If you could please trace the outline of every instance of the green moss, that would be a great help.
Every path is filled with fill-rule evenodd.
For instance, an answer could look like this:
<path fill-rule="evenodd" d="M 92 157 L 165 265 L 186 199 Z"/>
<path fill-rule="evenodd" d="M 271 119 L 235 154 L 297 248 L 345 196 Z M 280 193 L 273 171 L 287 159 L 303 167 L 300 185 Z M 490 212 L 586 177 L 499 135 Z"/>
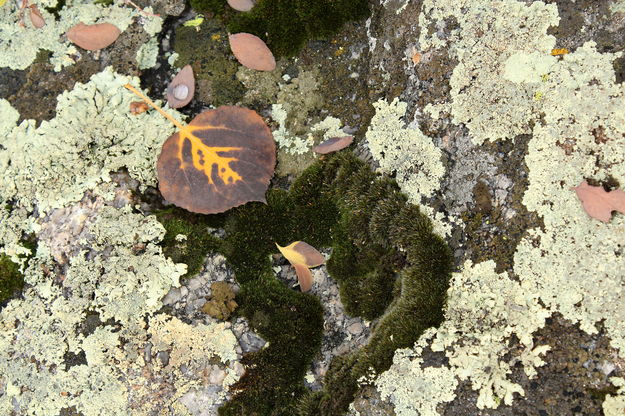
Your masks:
<path fill-rule="evenodd" d="M 220 246 L 220 240 L 208 232 L 208 228 L 219 226 L 221 217 L 215 216 L 209 217 L 190 213 L 178 208 L 169 208 L 156 213 L 157 219 L 166 228 L 166 233 L 162 241 L 163 251 L 166 256 L 171 258 L 176 263 L 187 263 L 187 273 L 180 278 L 184 279 L 191 277 L 199 272 L 203 264 L 205 256 L 210 252 L 217 250 Z"/>
<path fill-rule="evenodd" d="M 24 276 L 20 273 L 18 265 L 10 260 L 8 256 L 4 254 L 0 254 L 0 308 L 11 298 L 22 289 L 24 282 Z"/>
<path fill-rule="evenodd" d="M 340 415 L 346 411 L 355 394 L 359 377 L 369 374 L 370 367 L 379 373 L 390 367 L 395 349 L 411 346 L 425 329 L 440 323 L 451 266 L 451 253 L 442 239 L 433 234 L 430 222 L 415 206 L 408 205 L 394 181 L 379 178 L 368 166 L 350 153 L 341 153 L 316 163 L 305 171 L 293 184 L 290 191 L 274 189 L 267 192 L 267 204 L 251 203 L 236 208 L 221 216 L 198 216 L 171 211 L 157 215 L 168 229 L 164 242 L 174 247 L 164 247 L 165 253 L 184 252 L 175 260 L 189 263 L 190 255 L 202 260 L 208 249 L 216 249 L 225 254 L 242 288 L 235 301 L 240 307 L 235 311 L 249 320 L 251 327 L 270 343 L 268 347 L 246 357 L 247 371 L 234 387 L 238 394 L 220 409 L 220 415 Z M 301 239 L 316 247 L 333 247 L 327 269 L 340 286 L 341 298 L 348 314 L 373 319 L 384 315 L 369 344 L 357 353 L 335 359 L 326 378 L 324 391 L 311 396 L 303 384 L 304 375 L 320 346 L 323 329 L 323 309 L 317 297 L 289 289 L 276 278 L 271 268 L 271 255 L 277 252 L 275 244 L 285 245 Z M 221 241 L 202 242 L 205 221 L 222 224 L 227 236 Z M 187 245 L 180 250 L 180 241 L 174 238 L 178 233 L 187 234 Z"/>
<path fill-rule="evenodd" d="M 195 0 L 191 2 L 193 9 L 204 11 L 210 10 L 219 15 L 228 23 L 228 30 L 232 33 L 245 32 L 254 34 L 265 40 L 274 54 L 280 56 L 291 56 L 296 54 L 306 41 L 313 39 L 326 39 L 340 30 L 341 26 L 347 22 L 362 19 L 368 16 L 369 12 L 368 1 L 364 0 L 259 0 L 251 11 L 243 13 L 233 11 L 229 7 L 225 7 L 226 0 Z"/>
<path fill-rule="evenodd" d="M 197 80 L 197 98 L 204 103 L 216 106 L 223 105 L 234 105 L 243 97 L 245 90 L 244 86 L 236 77 L 236 72 L 240 66 L 231 53 L 228 41 L 228 33 L 222 23 L 218 19 L 205 18 L 203 23 L 198 27 L 179 26 L 176 30 L 176 35 L 174 43 L 174 49 L 179 55 L 175 65 L 181 68 L 188 64 L 192 66 Z"/>

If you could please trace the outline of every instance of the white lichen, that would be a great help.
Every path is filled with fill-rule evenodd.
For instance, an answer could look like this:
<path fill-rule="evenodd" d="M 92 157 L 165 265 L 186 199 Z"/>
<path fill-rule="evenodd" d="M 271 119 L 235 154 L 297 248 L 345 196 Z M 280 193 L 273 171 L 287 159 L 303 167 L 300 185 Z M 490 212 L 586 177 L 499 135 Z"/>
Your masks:
<path fill-rule="evenodd" d="M 40 217 L 52 209 L 81 199 L 85 191 L 97 189 L 97 184 L 110 181 L 110 172 L 125 167 L 133 178 L 137 179 L 145 186 L 156 186 L 155 162 L 163 142 L 173 130 L 171 123 L 155 112 L 147 112 L 137 116 L 130 114 L 129 104 L 137 98 L 123 87 L 124 83 L 138 84 L 138 78 L 119 75 L 108 68 L 102 72 L 94 75 L 87 84 L 78 84 L 71 90 L 59 95 L 55 118 L 36 127 L 34 120 L 26 120 L 8 134 L 0 137 L 0 170 L 6 175 L 0 185 L 0 202 L 12 200 L 15 206 L 32 211 L 36 206 Z"/>
<path fill-rule="evenodd" d="M 373 104 L 376 112 L 372 119 L 366 134 L 367 143 L 374 159 L 380 164 L 379 171 L 394 175 L 402 191 L 408 195 L 410 201 L 414 203 L 421 203 L 422 197 L 430 197 L 438 189 L 445 170 L 441 160 L 442 154 L 441 150 L 435 146 L 431 139 L 423 134 L 418 128 L 407 128 L 402 120 L 406 110 L 407 104 L 395 98 L 391 103 L 381 100 Z"/>

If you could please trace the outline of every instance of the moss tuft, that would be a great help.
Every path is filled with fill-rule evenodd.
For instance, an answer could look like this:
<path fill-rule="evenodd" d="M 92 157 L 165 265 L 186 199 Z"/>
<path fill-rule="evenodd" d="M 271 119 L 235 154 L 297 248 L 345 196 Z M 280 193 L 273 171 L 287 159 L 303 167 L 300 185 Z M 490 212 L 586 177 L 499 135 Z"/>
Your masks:
<path fill-rule="evenodd" d="M 170 210 L 157 215 L 167 229 L 165 253 L 178 253 L 177 261 L 189 262 L 192 255 L 202 260 L 207 249 L 216 249 L 225 254 L 242 288 L 235 301 L 239 306 L 236 312 L 249 320 L 251 327 L 270 343 L 267 347 L 244 358 L 249 369 L 234 387 L 235 397 L 220 409 L 220 415 L 340 415 L 346 411 L 357 390 L 359 377 L 369 374 L 371 368 L 379 373 L 390 367 L 395 349 L 411 346 L 424 330 L 441 322 L 443 305 L 451 269 L 451 254 L 444 241 L 433 233 L 429 220 L 414 206 L 408 204 L 394 181 L 380 178 L 363 162 L 350 153 L 343 152 L 311 165 L 293 184 L 290 191 L 274 189 L 267 193 L 267 204 L 251 203 L 235 208 L 222 216 L 201 216 Z M 332 255 L 327 266 L 331 275 L 339 284 L 342 301 L 348 314 L 360 316 L 370 320 L 382 316 L 369 344 L 361 350 L 348 356 L 336 358 L 330 366 L 323 391 L 313 394 L 306 389 L 302 379 L 320 345 L 323 328 L 323 308 L 316 297 L 291 290 L 276 278 L 271 268 L 271 255 L 276 253 L 275 243 L 286 245 L 297 240 L 303 240 L 316 247 L 332 247 Z M 207 222 L 220 223 L 227 236 L 221 241 L 203 240 Z M 174 237 L 179 233 L 188 235 L 184 245 Z"/>
<path fill-rule="evenodd" d="M 24 282 L 24 277 L 22 273 L 20 273 L 18 264 L 12 262 L 6 254 L 0 254 L 0 308 L 11 298 L 23 288 Z"/>
<path fill-rule="evenodd" d="M 347 22 L 362 19 L 369 15 L 368 0 L 259 0 L 251 11 L 243 13 L 235 12 L 226 5 L 226 0 L 191 0 L 191 6 L 198 11 L 210 11 L 221 16 L 227 23 L 230 33 L 246 32 L 255 34 L 265 40 L 274 54 L 278 56 L 291 56 L 296 54 L 308 39 L 325 39 L 333 35 Z"/>

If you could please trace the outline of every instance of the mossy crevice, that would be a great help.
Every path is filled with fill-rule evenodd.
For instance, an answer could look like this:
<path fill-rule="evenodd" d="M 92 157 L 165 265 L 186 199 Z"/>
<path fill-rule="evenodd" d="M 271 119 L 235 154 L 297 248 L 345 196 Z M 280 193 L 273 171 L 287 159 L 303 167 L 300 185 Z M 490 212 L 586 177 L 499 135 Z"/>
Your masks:
<path fill-rule="evenodd" d="M 235 300 L 239 307 L 235 313 L 245 316 L 253 329 L 269 342 L 269 346 L 246 357 L 247 371 L 234 387 L 235 397 L 220 409 L 220 415 L 339 415 L 345 412 L 358 388 L 357 379 L 373 370 L 379 373 L 390 367 L 395 349 L 411 346 L 424 330 L 442 321 L 442 311 L 452 263 L 451 253 L 443 240 L 432 232 L 432 225 L 416 206 L 409 205 L 394 181 L 380 177 L 351 153 L 343 152 L 311 165 L 293 184 L 290 191 L 274 189 L 267 192 L 267 204 L 250 203 L 218 216 L 196 216 L 187 213 L 187 218 L 158 214 L 161 220 L 168 219 L 166 241 L 179 245 L 180 241 L 171 240 L 177 232 L 187 233 L 187 244 L 196 241 L 206 249 L 219 251 L 226 256 L 242 289 Z M 323 329 L 323 309 L 317 297 L 289 289 L 276 278 L 271 268 L 271 255 L 276 253 L 275 243 L 286 245 L 298 239 L 317 247 L 332 247 L 332 256 L 328 263 L 329 273 L 339 282 L 342 300 L 348 314 L 370 319 L 381 318 L 368 345 L 356 353 L 334 359 L 326 378 L 324 391 L 312 396 L 303 383 L 304 375 L 320 346 Z M 204 232 L 196 224 L 204 221 L 222 224 L 226 237 L 207 244 L 188 231 L 174 230 L 176 221 L 186 222 L 186 227 Z"/>
<path fill-rule="evenodd" d="M 246 32 L 254 34 L 265 40 L 274 54 L 278 56 L 294 56 L 309 39 L 325 39 L 338 32 L 345 23 L 366 18 L 370 14 L 368 0 L 259 0 L 251 11 L 243 13 L 235 11 L 228 6 L 226 0 L 191 0 L 191 6 L 196 10 L 202 12 L 211 12 L 221 17 L 226 22 L 230 33 Z"/>

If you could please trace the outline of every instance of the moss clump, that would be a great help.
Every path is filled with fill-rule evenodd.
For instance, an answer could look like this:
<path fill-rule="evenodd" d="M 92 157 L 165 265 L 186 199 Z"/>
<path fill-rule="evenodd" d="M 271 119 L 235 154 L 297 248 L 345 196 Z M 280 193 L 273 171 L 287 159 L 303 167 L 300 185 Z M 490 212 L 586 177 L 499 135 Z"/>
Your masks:
<path fill-rule="evenodd" d="M 430 222 L 415 206 L 408 205 L 394 181 L 380 178 L 350 152 L 332 156 L 311 166 L 295 182 L 289 192 L 275 189 L 267 192 L 267 204 L 251 203 L 235 208 L 222 217 L 226 238 L 214 247 L 226 256 L 242 289 L 235 300 L 239 306 L 236 312 L 246 317 L 253 329 L 269 342 L 269 346 L 246 357 L 247 372 L 233 387 L 237 394 L 219 410 L 221 416 L 244 415 L 340 415 L 346 411 L 357 390 L 357 379 L 373 369 L 379 372 L 390 367 L 395 349 L 411 346 L 423 331 L 442 321 L 442 309 L 451 268 L 451 254 L 443 240 L 433 234 Z M 324 391 L 311 396 L 303 384 L 304 375 L 320 346 L 323 329 L 323 309 L 316 297 L 291 290 L 276 278 L 271 268 L 270 256 L 277 251 L 275 244 L 286 245 L 298 239 L 317 247 L 332 247 L 333 253 L 327 269 L 339 283 L 342 299 L 348 313 L 374 319 L 386 312 L 367 347 L 357 353 L 337 358 L 330 367 Z M 201 228 L 188 222 L 186 227 L 197 230 Z M 170 225 L 165 225 L 168 231 L 171 243 Z"/>
<path fill-rule="evenodd" d="M 24 282 L 24 277 L 22 273 L 20 273 L 18 264 L 12 262 L 8 256 L 4 254 L 0 254 L 0 308 L 12 297 L 23 288 Z"/>
<path fill-rule="evenodd" d="M 187 273 L 181 277 L 182 279 L 191 277 L 198 273 L 203 265 L 205 256 L 210 252 L 216 250 L 220 245 L 220 240 L 208 232 L 209 227 L 219 226 L 219 218 L 215 216 L 210 217 L 193 214 L 178 208 L 169 208 L 156 213 L 157 220 L 166 228 L 166 233 L 162 241 L 163 253 L 177 263 L 187 263 Z"/>
<path fill-rule="evenodd" d="M 238 305 L 234 300 L 235 294 L 231 285 L 224 281 L 220 281 L 212 283 L 211 288 L 212 295 L 210 300 L 203 305 L 202 310 L 205 313 L 216 319 L 224 320 L 228 319 L 231 314 L 235 310 Z"/>
<path fill-rule="evenodd" d="M 176 30 L 174 49 L 179 55 L 175 65 L 181 68 L 188 64 L 192 66 L 197 82 L 197 97 L 202 102 L 216 106 L 230 104 L 236 104 L 243 96 L 245 92 L 244 86 L 236 77 L 236 73 L 240 65 L 236 61 L 230 51 L 228 40 L 228 34 L 225 28 L 217 19 L 205 18 L 203 23 L 198 28 L 194 27 L 179 26 Z"/>
<path fill-rule="evenodd" d="M 368 0 L 259 0 L 251 11 L 243 13 L 234 11 L 226 6 L 226 0 L 195 0 L 190 4 L 197 10 L 210 11 L 222 16 L 228 25 L 228 30 L 232 33 L 245 32 L 254 34 L 264 39 L 274 54 L 278 56 L 294 56 L 308 39 L 325 39 L 336 33 L 346 22 L 362 19 L 369 15 Z"/>

